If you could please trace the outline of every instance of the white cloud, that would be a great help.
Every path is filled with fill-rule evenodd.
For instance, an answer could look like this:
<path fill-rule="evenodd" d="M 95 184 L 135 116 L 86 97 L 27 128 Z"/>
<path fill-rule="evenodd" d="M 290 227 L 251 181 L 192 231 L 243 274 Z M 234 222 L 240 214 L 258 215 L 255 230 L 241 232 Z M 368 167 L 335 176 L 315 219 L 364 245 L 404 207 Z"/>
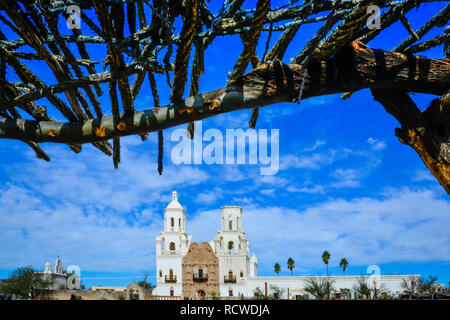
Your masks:
<path fill-rule="evenodd" d="M 319 194 L 324 194 L 325 192 L 324 187 L 320 185 L 314 185 L 310 187 L 307 186 L 299 188 L 292 186 L 287 187 L 287 191 L 294 193 L 300 193 Z"/>
<path fill-rule="evenodd" d="M 201 193 L 198 194 L 195 200 L 197 203 L 204 204 L 208 205 L 214 203 L 219 199 L 222 198 L 222 192 L 220 189 L 216 188 L 215 190 L 208 192 L 208 191 Z"/>
<path fill-rule="evenodd" d="M 250 197 L 237 197 L 233 198 L 233 203 L 238 204 L 241 206 L 244 205 L 249 205 L 255 203 L 255 199 Z"/>
<path fill-rule="evenodd" d="M 418 169 L 415 173 L 411 180 L 415 182 L 426 181 L 436 181 L 436 180 L 431 173 L 427 170 Z"/>
<path fill-rule="evenodd" d="M 377 151 L 382 150 L 386 148 L 386 144 L 382 141 L 380 141 L 376 139 L 369 137 L 371 138 L 368 138 L 367 142 L 371 145 L 372 149 Z"/>
<path fill-rule="evenodd" d="M 313 146 L 308 148 L 305 148 L 296 154 L 280 155 L 280 170 L 287 170 L 292 168 L 301 169 L 307 169 L 320 170 L 331 165 L 337 161 L 349 158 L 350 157 L 361 157 L 364 164 L 359 166 L 363 168 L 361 171 L 366 171 L 366 175 L 373 169 L 380 165 L 382 160 L 382 151 L 386 148 L 386 144 L 383 142 L 373 138 L 368 138 L 367 143 L 369 144 L 369 148 L 365 145 L 357 149 L 353 150 L 345 147 L 341 148 L 332 148 L 319 152 L 313 152 L 327 143 L 322 140 L 317 140 Z M 334 175 L 339 175 L 341 171 L 337 171 Z M 356 175 L 356 170 L 351 174 Z M 361 172 L 360 176 L 364 176 Z M 352 186 L 356 185 L 352 182 Z M 348 168 L 350 173 L 351 168 Z"/>
<path fill-rule="evenodd" d="M 152 204 L 159 198 L 160 192 L 164 190 L 170 193 L 172 186 L 195 185 L 208 179 L 208 174 L 194 166 L 184 166 L 176 167 L 170 164 L 166 158 L 165 165 L 166 169 L 162 177 L 158 175 L 156 157 L 151 157 L 145 153 L 137 152 L 123 138 L 122 153 L 122 164 L 117 171 L 112 168 L 112 160 L 87 145 L 81 154 L 74 156 L 70 151 L 52 148 L 46 148 L 52 158 L 51 162 L 34 160 L 32 166 L 24 168 L 20 165 L 11 167 L 18 172 L 11 172 L 16 182 L 26 186 L 29 191 L 37 193 L 54 201 L 60 199 L 99 210 L 104 210 L 108 208 L 113 208 L 119 212 L 125 213 L 141 205 Z M 145 144 L 140 144 L 137 150 L 144 149 Z"/>
<path fill-rule="evenodd" d="M 359 187 L 360 185 L 360 181 L 359 181 L 363 176 L 363 171 L 361 170 L 349 169 L 345 169 L 339 168 L 332 173 L 332 176 L 339 180 L 338 181 L 331 184 L 332 187 L 337 188 L 352 188 Z"/>
<path fill-rule="evenodd" d="M 292 154 L 290 155 L 285 155 L 280 157 L 280 170 L 285 170 L 291 168 L 301 168 L 316 169 L 320 168 L 328 162 L 329 163 L 325 154 L 316 154 L 305 156 L 297 156 Z"/>
<path fill-rule="evenodd" d="M 2 169 L 11 177 L 10 182 L 1 184 L 0 189 L 0 240 L 2 244 L 0 251 L 0 267 L 4 268 L 21 266 L 30 264 L 36 267 L 42 267 L 46 260 L 53 259 L 60 253 L 65 264 L 78 264 L 84 270 L 152 270 L 154 263 L 154 239 L 159 233 L 162 223 L 162 209 L 175 185 L 179 188 L 196 185 L 209 178 L 208 174 L 194 166 L 184 166 L 177 168 L 165 161 L 165 171 L 163 176 L 159 176 L 156 169 L 156 155 L 147 143 L 135 144 L 131 138 L 123 138 L 122 143 L 122 164 L 117 171 L 113 169 L 112 160 L 89 145 L 85 146 L 81 154 L 76 155 L 67 150 L 66 146 L 44 145 L 46 150 L 52 158 L 52 162 L 48 163 L 35 158 L 28 150 L 23 152 L 27 161 L 4 165 Z"/>
<path fill-rule="evenodd" d="M 300 155 L 289 154 L 280 156 L 280 170 L 286 170 L 291 168 L 302 169 L 321 169 L 332 164 L 333 163 L 338 160 L 347 158 L 355 152 L 347 148 L 343 148 L 341 149 L 330 149 L 322 152 L 318 152 L 309 154 L 306 152 L 301 152 Z M 318 146 L 311 148 L 311 151 L 314 151 Z"/>
<path fill-rule="evenodd" d="M 240 128 L 244 129 L 248 128 L 251 112 L 251 110 L 242 110 L 240 111 L 236 111 L 228 113 L 218 115 L 206 121 L 205 120 L 204 130 L 211 128 L 222 128 L 231 129 Z"/>
<path fill-rule="evenodd" d="M 320 140 L 316 140 L 316 141 L 313 146 L 309 147 L 303 149 L 304 152 L 308 152 L 313 151 L 326 144 L 326 141 Z"/>
<path fill-rule="evenodd" d="M 334 95 L 329 95 L 313 97 L 305 100 L 303 100 L 300 102 L 301 106 L 305 106 L 305 105 L 309 107 L 319 106 L 323 106 L 328 104 L 332 104 L 339 95 L 340 94 L 332 94 Z"/>
<path fill-rule="evenodd" d="M 268 195 L 273 196 L 276 190 L 273 188 L 269 189 L 265 189 L 260 191 L 260 193 L 264 195 Z"/>
<path fill-rule="evenodd" d="M 0 201 L 1 208 L 0 213 L 0 240 L 2 247 L 0 254 L 1 268 L 14 268 L 18 266 L 31 265 L 37 268 L 43 268 L 46 261 L 55 259 L 57 255 L 61 255 L 65 266 L 72 264 L 78 264 L 82 270 L 152 270 L 155 264 L 153 240 L 159 232 L 162 224 L 162 216 L 155 214 L 149 210 L 144 210 L 131 221 L 125 217 L 118 215 L 111 210 L 89 213 L 85 211 L 77 204 L 73 204 L 66 200 L 53 204 L 45 203 L 41 196 L 31 193 L 25 189 L 12 186 L 1 192 Z"/>
<path fill-rule="evenodd" d="M 383 155 L 382 151 L 386 148 L 386 144 L 382 141 L 372 138 L 368 138 L 366 142 L 370 145 L 369 149 L 363 147 L 358 150 L 347 152 L 355 157 L 359 157 L 363 159 L 363 161 L 359 161 L 357 168 L 337 168 L 329 175 L 338 180 L 329 184 L 334 188 L 356 188 L 360 187 L 362 179 L 370 175 L 374 169 L 381 165 Z"/>

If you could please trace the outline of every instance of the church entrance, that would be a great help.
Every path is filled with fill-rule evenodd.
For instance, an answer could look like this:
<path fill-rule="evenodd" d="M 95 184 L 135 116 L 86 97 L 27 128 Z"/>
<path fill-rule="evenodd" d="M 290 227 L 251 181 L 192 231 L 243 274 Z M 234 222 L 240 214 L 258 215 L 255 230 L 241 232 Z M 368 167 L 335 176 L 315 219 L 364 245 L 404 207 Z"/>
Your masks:
<path fill-rule="evenodd" d="M 182 287 L 182 291 L 185 297 L 189 299 L 204 299 L 220 292 L 219 269 L 218 259 L 212 248 L 207 242 L 204 242 L 199 245 L 198 243 L 192 243 L 182 261 L 182 274 L 183 280 Z"/>
<path fill-rule="evenodd" d="M 129 300 L 145 300 L 143 288 L 138 285 L 134 280 L 127 288 L 126 292 L 127 296 L 126 299 Z"/>
<path fill-rule="evenodd" d="M 130 300 L 140 300 L 139 296 L 139 292 L 136 290 L 131 290 L 130 293 Z"/>

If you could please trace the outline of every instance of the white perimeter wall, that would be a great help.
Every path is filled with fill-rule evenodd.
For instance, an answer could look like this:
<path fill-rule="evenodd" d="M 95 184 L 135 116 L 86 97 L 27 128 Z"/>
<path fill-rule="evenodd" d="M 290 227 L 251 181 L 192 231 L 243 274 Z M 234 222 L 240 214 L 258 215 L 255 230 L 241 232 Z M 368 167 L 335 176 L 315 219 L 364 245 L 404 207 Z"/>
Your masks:
<path fill-rule="evenodd" d="M 303 290 L 305 288 L 306 284 L 305 280 L 312 277 L 299 276 L 295 277 L 289 277 L 278 276 L 274 277 L 263 277 L 247 278 L 247 291 L 245 295 L 248 297 L 252 297 L 256 288 L 259 287 L 264 294 L 265 290 L 265 283 L 267 283 L 268 290 L 268 294 L 271 294 L 270 286 L 274 285 L 284 290 L 284 294 L 282 298 L 287 298 L 287 292 L 289 287 L 290 298 L 293 299 L 297 295 L 306 294 Z M 408 279 L 411 275 L 381 275 L 379 279 L 383 286 L 385 288 L 392 294 L 400 294 L 403 290 L 401 287 L 401 283 L 403 279 Z M 354 286 L 358 285 L 358 278 L 361 276 L 331 276 L 330 278 L 334 280 L 334 288 L 337 290 L 344 288 L 350 289 L 353 293 Z M 369 281 L 374 278 L 368 277 Z M 420 277 L 420 275 L 413 275 L 416 277 Z M 371 282 L 368 287 L 372 287 Z"/>

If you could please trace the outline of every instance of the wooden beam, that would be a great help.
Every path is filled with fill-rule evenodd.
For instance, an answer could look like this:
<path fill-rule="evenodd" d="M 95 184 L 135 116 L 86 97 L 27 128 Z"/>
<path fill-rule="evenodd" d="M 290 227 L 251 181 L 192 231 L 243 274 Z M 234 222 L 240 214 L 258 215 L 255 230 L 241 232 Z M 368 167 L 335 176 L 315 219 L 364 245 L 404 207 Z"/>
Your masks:
<path fill-rule="evenodd" d="M 450 196 L 450 134 L 448 127 L 450 120 L 450 92 L 439 98 L 434 100 L 431 104 L 425 111 L 421 112 L 406 92 L 392 89 L 372 89 L 372 93 L 375 99 L 383 105 L 387 112 L 391 113 L 401 123 L 401 128 L 396 128 L 395 133 L 401 142 L 411 147 L 416 151 L 430 171 Z"/>

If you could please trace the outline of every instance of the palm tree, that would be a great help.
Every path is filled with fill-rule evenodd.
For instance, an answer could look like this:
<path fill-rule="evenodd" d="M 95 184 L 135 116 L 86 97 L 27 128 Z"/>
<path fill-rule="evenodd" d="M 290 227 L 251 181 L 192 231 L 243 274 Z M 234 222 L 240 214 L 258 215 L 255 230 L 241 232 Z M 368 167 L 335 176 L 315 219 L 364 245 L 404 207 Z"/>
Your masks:
<path fill-rule="evenodd" d="M 281 265 L 280 267 L 279 263 L 276 263 L 274 266 L 274 270 L 276 274 L 277 272 L 278 277 L 281 270 Z"/>
<path fill-rule="evenodd" d="M 438 288 L 435 286 L 434 285 L 438 278 L 439 277 L 429 275 L 429 278 L 427 279 L 420 277 L 418 282 L 417 291 L 420 293 L 425 293 L 432 294 L 436 292 L 434 291 L 438 291 Z"/>
<path fill-rule="evenodd" d="M 322 255 L 322 259 L 325 264 L 326 264 L 327 272 L 327 276 L 329 275 L 328 268 L 328 263 L 331 255 L 330 254 L 327 250 L 325 250 Z"/>
<path fill-rule="evenodd" d="M 348 265 L 349 264 L 347 260 L 345 259 L 347 258 L 342 258 L 339 265 L 343 270 L 344 275 L 345 277 L 345 272 Z"/>
<path fill-rule="evenodd" d="M 295 261 L 291 258 L 289 258 L 287 262 L 288 269 L 291 271 L 291 275 L 293 275 L 293 270 L 295 267 Z"/>

